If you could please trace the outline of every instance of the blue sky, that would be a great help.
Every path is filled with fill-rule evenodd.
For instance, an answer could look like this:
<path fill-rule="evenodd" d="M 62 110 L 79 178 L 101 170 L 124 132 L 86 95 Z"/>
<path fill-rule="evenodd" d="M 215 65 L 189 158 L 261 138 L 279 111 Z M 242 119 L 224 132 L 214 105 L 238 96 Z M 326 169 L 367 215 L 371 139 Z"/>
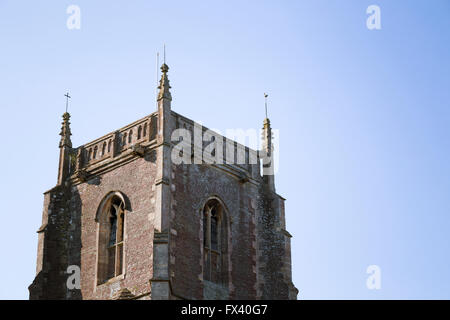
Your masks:
<path fill-rule="evenodd" d="M 82 144 L 155 111 L 156 53 L 166 43 L 174 110 L 211 128 L 261 128 L 264 115 L 263 92 L 269 92 L 269 115 L 273 127 L 280 130 L 280 165 L 276 179 L 277 191 L 286 198 L 287 227 L 292 234 L 293 278 L 302 299 L 450 299 L 450 215 L 450 163 L 449 159 L 450 123 L 450 1 L 315 0 L 299 1 L 41 1 L 0 0 L 0 98 L 2 138 L 1 176 L 2 210 L 0 299 L 28 299 L 27 288 L 34 278 L 37 243 L 36 231 L 40 225 L 44 192 L 56 184 L 60 122 L 65 105 L 64 94 L 68 89 L 72 96 L 70 111 L 74 146 Z M 81 8 L 81 30 L 68 30 L 66 8 L 73 3 Z M 381 30 L 368 30 L 366 8 L 373 3 L 381 8 Z M 381 268 L 381 290 L 368 290 L 366 268 L 374 264 Z"/>

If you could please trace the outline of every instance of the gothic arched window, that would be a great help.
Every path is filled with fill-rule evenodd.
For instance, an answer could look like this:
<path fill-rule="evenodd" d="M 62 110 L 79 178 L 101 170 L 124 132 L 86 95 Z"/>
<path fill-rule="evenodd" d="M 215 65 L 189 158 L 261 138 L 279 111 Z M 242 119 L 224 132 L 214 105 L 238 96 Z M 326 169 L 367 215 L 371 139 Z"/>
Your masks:
<path fill-rule="evenodd" d="M 97 279 L 98 284 L 103 283 L 112 278 L 115 278 L 123 273 L 124 237 L 125 205 L 124 201 L 120 194 L 114 193 L 106 198 L 100 208 L 100 212 L 98 213 L 99 233 L 98 262 L 98 268 Z"/>
<path fill-rule="evenodd" d="M 215 199 L 210 199 L 205 205 L 203 209 L 203 234 L 204 269 L 203 276 L 204 280 L 210 281 L 219 284 L 226 284 L 227 280 L 227 228 L 224 209 L 220 202 Z"/>
<path fill-rule="evenodd" d="M 127 142 L 127 133 L 124 133 L 123 136 L 123 141 L 122 142 L 123 146 L 125 146 Z"/>
<path fill-rule="evenodd" d="M 145 138 L 147 134 L 147 123 L 145 123 L 144 125 L 143 134 L 144 139 Z"/>

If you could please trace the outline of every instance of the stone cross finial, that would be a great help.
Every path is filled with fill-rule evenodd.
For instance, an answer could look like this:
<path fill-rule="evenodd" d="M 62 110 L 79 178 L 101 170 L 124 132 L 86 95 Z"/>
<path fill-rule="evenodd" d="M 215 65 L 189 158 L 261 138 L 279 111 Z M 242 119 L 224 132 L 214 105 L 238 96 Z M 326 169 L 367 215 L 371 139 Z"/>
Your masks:
<path fill-rule="evenodd" d="M 66 111 L 65 111 L 67 114 L 68 110 L 68 104 L 69 100 L 71 97 L 68 92 L 64 95 L 66 98 Z"/>
<path fill-rule="evenodd" d="M 167 99 L 171 101 L 172 99 L 171 94 L 169 89 L 171 88 L 169 82 L 167 75 L 169 68 L 164 62 L 161 68 L 162 74 L 159 87 L 158 86 L 159 92 L 158 97 L 158 101 L 162 99 Z"/>

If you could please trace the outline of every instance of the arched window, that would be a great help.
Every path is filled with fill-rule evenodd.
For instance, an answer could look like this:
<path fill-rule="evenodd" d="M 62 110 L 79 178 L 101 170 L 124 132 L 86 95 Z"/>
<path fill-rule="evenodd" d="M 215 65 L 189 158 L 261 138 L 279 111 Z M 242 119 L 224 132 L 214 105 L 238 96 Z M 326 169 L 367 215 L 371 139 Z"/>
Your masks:
<path fill-rule="evenodd" d="M 128 143 L 131 143 L 132 142 L 133 130 L 130 130 L 128 138 Z"/>
<path fill-rule="evenodd" d="M 124 237 L 125 207 L 124 201 L 120 193 L 113 193 L 103 200 L 99 210 L 97 220 L 99 224 L 98 261 L 97 283 L 100 284 L 105 282 L 110 279 L 118 276 L 123 273 Z"/>
<path fill-rule="evenodd" d="M 142 126 L 139 126 L 138 128 L 137 139 L 140 140 L 142 135 Z"/>
<path fill-rule="evenodd" d="M 126 145 L 127 141 L 127 133 L 124 133 L 123 136 L 123 145 Z"/>
<path fill-rule="evenodd" d="M 217 199 L 210 199 L 205 205 L 203 209 L 203 235 L 204 269 L 203 276 L 204 280 L 210 281 L 219 284 L 226 285 L 228 268 L 227 258 L 227 227 L 224 208 Z"/>

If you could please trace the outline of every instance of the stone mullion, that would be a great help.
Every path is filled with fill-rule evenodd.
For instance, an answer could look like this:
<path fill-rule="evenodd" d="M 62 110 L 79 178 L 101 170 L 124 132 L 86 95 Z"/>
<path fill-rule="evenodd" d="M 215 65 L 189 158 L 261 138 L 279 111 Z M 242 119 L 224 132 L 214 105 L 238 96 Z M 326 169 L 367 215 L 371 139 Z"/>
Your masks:
<path fill-rule="evenodd" d="M 207 259 L 206 263 L 208 271 L 208 280 L 211 280 L 212 276 L 212 269 L 211 264 L 212 266 L 211 251 L 211 209 L 209 206 L 207 209 L 207 249 L 208 247 L 207 255 Z"/>

